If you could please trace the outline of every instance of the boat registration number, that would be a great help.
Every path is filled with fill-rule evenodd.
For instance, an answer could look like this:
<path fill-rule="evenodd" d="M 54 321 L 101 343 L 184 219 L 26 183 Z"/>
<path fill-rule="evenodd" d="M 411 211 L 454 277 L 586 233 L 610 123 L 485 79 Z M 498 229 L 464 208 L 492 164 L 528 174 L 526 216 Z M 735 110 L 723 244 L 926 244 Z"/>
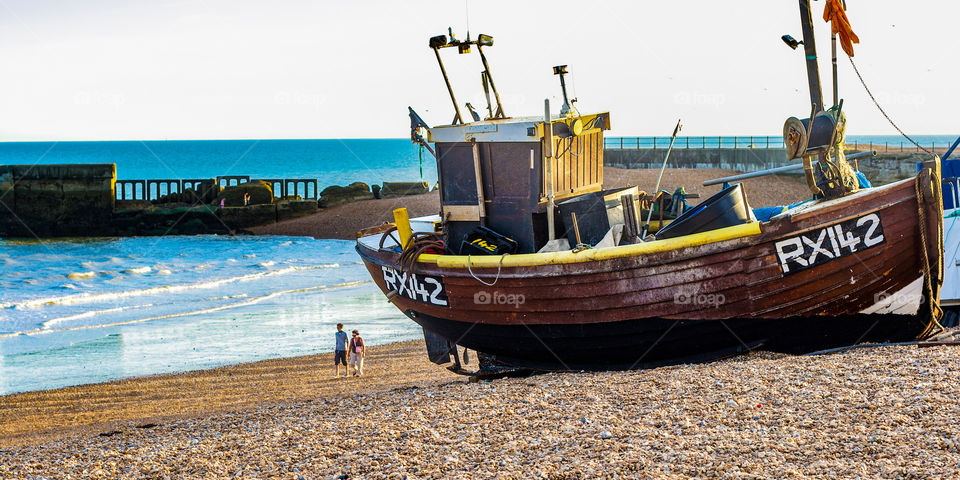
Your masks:
<path fill-rule="evenodd" d="M 383 278 L 388 290 L 394 291 L 400 296 L 412 300 L 434 305 L 448 307 L 448 300 L 442 278 L 425 275 L 419 275 L 406 272 L 399 272 L 392 267 L 382 266 Z"/>
<path fill-rule="evenodd" d="M 783 274 L 787 275 L 818 266 L 837 258 L 853 255 L 869 248 L 885 243 L 885 239 L 881 219 L 877 212 L 866 215 L 776 242 L 775 246 L 777 258 Z"/>

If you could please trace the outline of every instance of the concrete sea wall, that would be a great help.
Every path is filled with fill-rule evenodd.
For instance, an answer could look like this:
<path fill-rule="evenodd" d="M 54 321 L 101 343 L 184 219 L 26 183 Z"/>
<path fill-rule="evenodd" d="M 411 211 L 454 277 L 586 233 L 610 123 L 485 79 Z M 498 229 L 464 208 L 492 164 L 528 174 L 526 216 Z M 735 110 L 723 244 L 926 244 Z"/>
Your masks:
<path fill-rule="evenodd" d="M 223 233 L 311 214 L 318 209 L 316 200 L 281 199 L 275 203 L 269 186 L 263 185 L 266 190 L 264 204 L 219 208 L 215 198 L 206 199 L 195 195 L 192 201 L 158 205 L 142 200 L 116 200 L 116 168 L 114 164 L 73 164 L 69 165 L 0 165 L 0 237 L 118 236 L 134 236 Z M 241 190 L 261 186 L 256 182 L 230 188 Z M 242 201 L 234 199 L 231 203 L 239 206 Z"/>
<path fill-rule="evenodd" d="M 109 224 L 114 209 L 116 169 L 114 164 L 85 164 L 81 165 L 0 165 L 0 236 L 32 237 L 82 235 Z"/>
<path fill-rule="evenodd" d="M 668 166 L 674 168 L 720 168 L 750 172 L 784 165 L 796 162 L 787 162 L 785 149 L 713 148 L 698 148 L 692 149 L 676 148 L 671 151 Z M 604 154 L 604 162 L 606 166 L 635 169 L 652 168 L 659 169 L 662 165 L 667 148 L 649 148 L 647 149 L 605 149 Z"/>
<path fill-rule="evenodd" d="M 670 154 L 667 168 L 718 168 L 750 172 L 799 163 L 799 160 L 787 160 L 785 149 L 779 148 L 690 148 L 675 148 Z M 927 158 L 926 154 L 913 152 L 900 152 L 896 153 L 880 153 L 876 157 L 859 159 L 858 164 L 861 171 L 876 185 L 888 183 L 912 176 L 916 173 L 916 165 Z M 667 148 L 627 149 L 608 148 L 604 152 L 604 159 L 607 166 L 632 169 L 647 168 L 660 169 Z"/>

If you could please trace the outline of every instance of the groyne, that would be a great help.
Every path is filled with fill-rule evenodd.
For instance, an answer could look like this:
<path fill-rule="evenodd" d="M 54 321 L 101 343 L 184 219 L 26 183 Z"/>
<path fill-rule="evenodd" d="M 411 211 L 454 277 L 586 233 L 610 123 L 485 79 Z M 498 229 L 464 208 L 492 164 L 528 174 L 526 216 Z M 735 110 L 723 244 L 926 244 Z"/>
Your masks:
<path fill-rule="evenodd" d="M 0 165 L 0 236 L 18 236 L 33 237 L 83 235 L 97 228 L 110 223 L 115 205 L 114 193 L 116 174 L 115 164 L 87 164 L 83 165 Z"/>
<path fill-rule="evenodd" d="M 346 187 L 331 186 L 320 191 L 317 179 L 257 179 L 242 175 L 223 176 L 207 179 L 117 179 L 115 164 L 69 164 L 65 165 L 0 165 L 0 237 L 38 238 L 72 236 L 145 236 L 244 232 L 249 228 L 309 215 L 322 208 L 365 199 L 426 193 L 431 189 L 425 182 L 384 182 L 383 187 L 356 182 Z"/>

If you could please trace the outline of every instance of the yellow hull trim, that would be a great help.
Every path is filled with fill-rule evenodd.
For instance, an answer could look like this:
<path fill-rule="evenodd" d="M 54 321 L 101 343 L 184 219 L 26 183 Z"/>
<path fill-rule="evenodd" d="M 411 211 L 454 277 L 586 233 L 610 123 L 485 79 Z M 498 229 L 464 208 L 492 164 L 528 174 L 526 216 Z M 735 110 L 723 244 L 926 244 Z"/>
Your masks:
<path fill-rule="evenodd" d="M 435 264 L 442 268 L 460 269 L 467 268 L 468 264 L 472 268 L 520 267 L 577 263 L 606 260 L 658 253 L 725 241 L 761 234 L 760 221 L 679 237 L 636 244 L 596 249 L 589 249 L 578 252 L 567 251 L 497 256 L 477 256 L 422 254 L 418 258 L 418 262 Z"/>

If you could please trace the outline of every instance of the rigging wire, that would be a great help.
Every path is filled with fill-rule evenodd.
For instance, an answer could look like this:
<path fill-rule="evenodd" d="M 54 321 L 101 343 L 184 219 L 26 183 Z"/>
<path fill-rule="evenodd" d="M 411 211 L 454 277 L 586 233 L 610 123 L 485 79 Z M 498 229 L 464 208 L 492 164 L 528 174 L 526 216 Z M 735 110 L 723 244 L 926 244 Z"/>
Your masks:
<path fill-rule="evenodd" d="M 857 76 L 870 98 L 889 123 L 905 138 L 919 149 L 934 157 L 935 153 L 923 147 L 904 132 L 891 118 L 880 105 L 865 82 L 854 61 L 853 58 L 848 56 L 848 58 Z"/>

